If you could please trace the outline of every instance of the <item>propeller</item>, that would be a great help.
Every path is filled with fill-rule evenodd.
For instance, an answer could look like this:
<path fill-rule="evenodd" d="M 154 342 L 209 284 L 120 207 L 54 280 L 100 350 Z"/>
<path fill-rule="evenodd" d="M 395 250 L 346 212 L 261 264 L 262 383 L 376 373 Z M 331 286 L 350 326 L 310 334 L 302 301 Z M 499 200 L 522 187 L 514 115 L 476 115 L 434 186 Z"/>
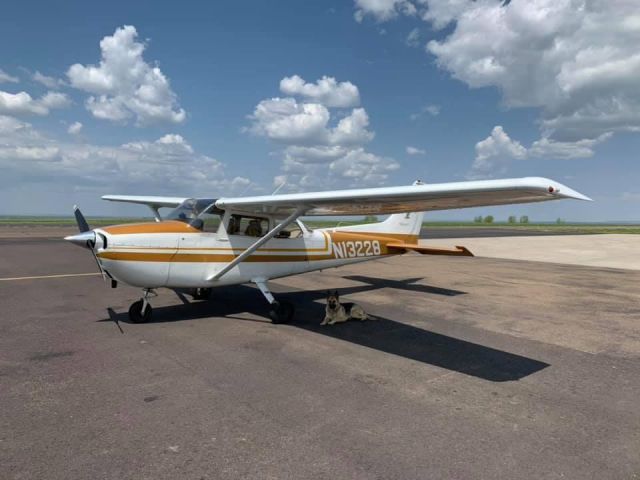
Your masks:
<path fill-rule="evenodd" d="M 86 232 L 90 230 L 90 228 L 85 218 L 77 205 L 74 205 L 74 215 L 80 232 Z"/>
<path fill-rule="evenodd" d="M 96 254 L 95 248 L 98 235 L 95 231 L 91 230 L 84 216 L 76 204 L 74 207 L 74 215 L 80 232 L 79 234 L 65 237 L 65 240 L 75 244 L 89 249 L 91 252 L 102 276 L 104 282 L 106 282 L 106 273 L 102 267 Z"/>

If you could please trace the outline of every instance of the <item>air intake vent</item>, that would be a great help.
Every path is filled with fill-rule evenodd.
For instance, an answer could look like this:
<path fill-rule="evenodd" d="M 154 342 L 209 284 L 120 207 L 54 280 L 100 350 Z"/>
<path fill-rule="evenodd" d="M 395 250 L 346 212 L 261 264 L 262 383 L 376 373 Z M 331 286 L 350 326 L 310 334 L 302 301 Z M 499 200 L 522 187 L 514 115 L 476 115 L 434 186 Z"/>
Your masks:
<path fill-rule="evenodd" d="M 107 249 L 108 245 L 106 236 L 102 234 L 98 233 L 102 239 L 103 241 L 103 249 Z"/>

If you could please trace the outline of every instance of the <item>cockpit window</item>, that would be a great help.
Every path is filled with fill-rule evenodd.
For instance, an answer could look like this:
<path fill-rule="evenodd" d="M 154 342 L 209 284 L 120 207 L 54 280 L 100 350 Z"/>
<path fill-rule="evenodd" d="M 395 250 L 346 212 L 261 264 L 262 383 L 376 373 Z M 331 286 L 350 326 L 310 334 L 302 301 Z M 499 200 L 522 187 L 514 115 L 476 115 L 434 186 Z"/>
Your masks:
<path fill-rule="evenodd" d="M 217 232 L 222 220 L 223 211 L 213 205 L 199 215 L 198 220 L 202 220 L 202 226 L 201 230 L 205 232 Z"/>
<path fill-rule="evenodd" d="M 197 218 L 199 214 L 203 212 L 206 208 L 212 205 L 215 201 L 215 199 L 187 199 L 181 204 L 165 216 L 165 219 L 170 220 L 178 220 L 188 222 L 193 219 Z"/>
<path fill-rule="evenodd" d="M 207 232 L 216 232 L 220 222 L 220 218 L 223 211 L 214 206 L 216 199 L 188 199 L 181 204 L 164 217 L 167 220 L 176 220 L 188 223 L 194 227 Z"/>

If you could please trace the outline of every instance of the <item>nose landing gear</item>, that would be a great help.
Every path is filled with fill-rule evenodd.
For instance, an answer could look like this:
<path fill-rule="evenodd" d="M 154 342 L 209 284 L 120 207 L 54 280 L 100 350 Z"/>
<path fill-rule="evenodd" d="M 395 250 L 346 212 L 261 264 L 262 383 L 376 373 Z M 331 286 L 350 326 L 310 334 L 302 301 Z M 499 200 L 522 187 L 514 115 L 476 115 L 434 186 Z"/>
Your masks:
<path fill-rule="evenodd" d="M 154 297 L 158 295 L 153 289 L 144 289 L 144 294 L 143 298 L 135 302 L 130 306 L 129 311 L 129 318 L 132 323 L 145 323 L 151 320 L 152 316 L 152 308 L 149 302 L 149 297 Z"/>

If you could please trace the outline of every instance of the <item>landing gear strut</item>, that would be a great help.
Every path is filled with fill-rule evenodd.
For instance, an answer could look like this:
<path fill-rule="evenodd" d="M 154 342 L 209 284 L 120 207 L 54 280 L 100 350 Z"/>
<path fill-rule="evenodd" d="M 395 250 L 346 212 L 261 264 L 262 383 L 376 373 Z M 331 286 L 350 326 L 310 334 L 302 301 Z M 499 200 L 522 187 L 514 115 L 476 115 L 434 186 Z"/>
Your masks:
<path fill-rule="evenodd" d="M 129 311 L 129 318 L 132 323 L 144 323 L 150 321 L 152 316 L 152 308 L 149 302 L 149 297 L 154 297 L 158 294 L 152 289 L 144 289 L 144 294 L 143 298 L 135 302 L 130 306 Z"/>
<path fill-rule="evenodd" d="M 266 279 L 252 279 L 253 283 L 255 283 L 271 306 L 269 313 L 269 317 L 271 318 L 273 324 L 288 323 L 292 320 L 295 312 L 295 309 L 293 304 L 287 301 L 277 301 L 270 292 L 266 283 Z"/>

